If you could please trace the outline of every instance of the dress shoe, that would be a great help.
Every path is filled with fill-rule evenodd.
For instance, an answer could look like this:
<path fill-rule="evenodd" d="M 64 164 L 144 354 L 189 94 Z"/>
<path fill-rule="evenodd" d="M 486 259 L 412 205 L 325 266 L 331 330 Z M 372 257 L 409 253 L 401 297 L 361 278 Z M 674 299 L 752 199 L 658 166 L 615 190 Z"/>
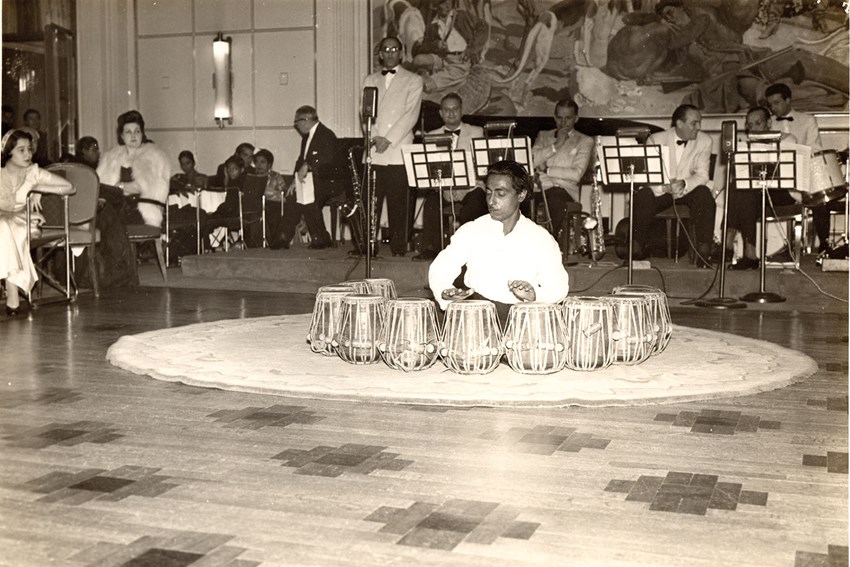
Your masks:
<path fill-rule="evenodd" d="M 435 259 L 437 255 L 435 251 L 428 249 L 412 257 L 412 261 L 431 261 Z"/>
<path fill-rule="evenodd" d="M 733 270 L 739 271 L 748 270 L 755 270 L 759 268 L 760 264 L 759 259 L 755 258 L 748 258 L 745 257 L 738 259 L 737 263 L 729 265 L 728 269 Z"/>
<path fill-rule="evenodd" d="M 699 269 L 712 269 L 714 266 L 710 261 L 704 258 L 697 257 L 695 263 L 696 267 Z"/>
<path fill-rule="evenodd" d="M 314 250 L 318 250 L 330 248 L 331 244 L 327 242 L 311 242 L 311 243 L 308 247 L 308 249 Z"/>
<path fill-rule="evenodd" d="M 766 261 L 776 263 L 784 263 L 793 261 L 790 252 L 787 247 L 785 247 L 777 253 L 767 256 Z"/>
<path fill-rule="evenodd" d="M 21 306 L 15 308 L 9 307 L 8 304 L 5 308 L 5 313 L 7 317 L 15 317 L 20 316 L 25 314 Z"/>

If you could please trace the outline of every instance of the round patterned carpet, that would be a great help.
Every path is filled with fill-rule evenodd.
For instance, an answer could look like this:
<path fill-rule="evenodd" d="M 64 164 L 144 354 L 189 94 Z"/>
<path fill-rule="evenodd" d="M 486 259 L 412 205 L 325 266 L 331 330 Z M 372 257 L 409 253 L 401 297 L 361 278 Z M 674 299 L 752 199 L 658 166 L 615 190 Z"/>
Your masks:
<path fill-rule="evenodd" d="M 204 323 L 122 337 L 108 349 L 107 361 L 121 368 L 160 380 L 181 382 L 190 385 L 283 396 L 397 403 L 504 406 L 607 406 L 664 403 L 739 396 L 776 389 L 806 378 L 817 371 L 817 362 L 803 354 L 771 343 L 719 332 L 676 326 L 668 349 L 638 366 L 612 366 L 592 372 L 565 371 L 535 377 L 514 372 L 504 362 L 491 374 L 472 376 L 454 374 L 439 361 L 431 369 L 403 374 L 381 363 L 363 366 L 350 365 L 337 358 L 313 354 L 305 340 L 310 324 L 310 313 Z"/>

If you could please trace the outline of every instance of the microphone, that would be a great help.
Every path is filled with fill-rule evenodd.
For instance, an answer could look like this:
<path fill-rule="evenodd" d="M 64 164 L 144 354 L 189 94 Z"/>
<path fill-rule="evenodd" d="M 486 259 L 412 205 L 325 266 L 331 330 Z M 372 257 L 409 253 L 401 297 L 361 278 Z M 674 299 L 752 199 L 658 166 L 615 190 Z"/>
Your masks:
<path fill-rule="evenodd" d="M 778 141 L 782 138 L 782 133 L 778 131 L 766 131 L 768 132 L 752 133 L 748 133 L 748 140 L 756 142 L 773 142 Z"/>
<path fill-rule="evenodd" d="M 645 126 L 636 126 L 634 127 L 624 127 L 616 130 L 616 137 L 621 138 L 625 138 L 629 137 L 637 139 L 639 141 L 645 140 L 650 134 L 650 129 Z"/>
<path fill-rule="evenodd" d="M 483 127 L 484 130 L 507 130 L 516 127 L 516 120 L 507 120 L 505 121 L 493 121 L 485 123 Z"/>
<path fill-rule="evenodd" d="M 378 91 L 377 87 L 372 87 L 368 86 L 364 88 L 362 102 L 362 109 L 361 113 L 363 118 L 374 118 L 377 116 L 378 104 Z"/>
<path fill-rule="evenodd" d="M 453 139 L 452 135 L 448 134 L 425 134 L 423 137 L 423 144 L 433 144 L 439 146 L 445 146 L 449 149 L 451 149 L 453 143 Z"/>
<path fill-rule="evenodd" d="M 737 123 L 733 120 L 729 120 L 727 121 L 723 121 L 721 125 L 721 151 L 725 153 L 734 153 L 737 148 Z"/>

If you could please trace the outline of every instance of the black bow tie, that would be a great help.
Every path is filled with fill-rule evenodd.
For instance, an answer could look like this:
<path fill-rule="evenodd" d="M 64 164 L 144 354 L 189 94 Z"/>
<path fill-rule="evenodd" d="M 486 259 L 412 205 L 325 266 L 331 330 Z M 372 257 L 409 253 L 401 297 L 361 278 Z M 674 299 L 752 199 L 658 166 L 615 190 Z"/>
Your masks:
<path fill-rule="evenodd" d="M 776 117 L 776 120 L 779 121 L 788 121 L 793 122 L 794 120 L 794 118 L 790 116 L 786 116 L 784 117 Z"/>
<path fill-rule="evenodd" d="M 461 132 L 461 130 L 460 129 L 454 130 L 445 129 L 444 132 L 446 134 L 450 134 L 458 136 L 460 136 Z"/>
<path fill-rule="evenodd" d="M 385 69 L 381 71 L 382 75 L 392 74 L 396 74 L 396 69 Z"/>
<path fill-rule="evenodd" d="M 679 145 L 686 146 L 688 142 L 687 140 L 678 140 L 676 141 L 677 145 Z"/>

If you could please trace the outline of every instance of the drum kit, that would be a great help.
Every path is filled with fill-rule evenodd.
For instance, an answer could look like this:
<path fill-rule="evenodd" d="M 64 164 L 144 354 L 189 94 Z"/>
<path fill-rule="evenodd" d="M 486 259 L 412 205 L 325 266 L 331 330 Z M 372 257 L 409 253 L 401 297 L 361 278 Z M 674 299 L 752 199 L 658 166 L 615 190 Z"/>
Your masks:
<path fill-rule="evenodd" d="M 326 356 L 339 356 L 343 361 L 357 365 L 375 364 L 382 359 L 391 368 L 407 372 L 430 369 L 440 357 L 447 368 L 458 374 L 477 375 L 493 372 L 499 365 L 503 355 L 509 367 L 518 373 L 536 375 L 551 374 L 565 369 L 588 371 L 606 368 L 613 364 L 634 365 L 662 352 L 669 343 L 672 331 L 666 293 L 656 288 L 638 285 L 626 285 L 615 288 L 609 297 L 567 297 L 561 304 L 525 302 L 512 304 L 503 333 L 494 303 L 484 300 L 457 300 L 449 302 L 441 331 L 433 301 L 422 298 L 396 298 L 392 280 L 365 280 L 325 286 L 318 290 L 307 338 L 311 351 Z M 369 293 L 362 293 L 365 285 L 369 285 Z"/>
<path fill-rule="evenodd" d="M 842 171 L 838 153 L 834 150 L 825 150 L 814 153 L 811 160 L 811 191 L 802 193 L 803 204 L 807 206 L 819 206 L 840 199 L 847 194 L 847 182 Z"/>

